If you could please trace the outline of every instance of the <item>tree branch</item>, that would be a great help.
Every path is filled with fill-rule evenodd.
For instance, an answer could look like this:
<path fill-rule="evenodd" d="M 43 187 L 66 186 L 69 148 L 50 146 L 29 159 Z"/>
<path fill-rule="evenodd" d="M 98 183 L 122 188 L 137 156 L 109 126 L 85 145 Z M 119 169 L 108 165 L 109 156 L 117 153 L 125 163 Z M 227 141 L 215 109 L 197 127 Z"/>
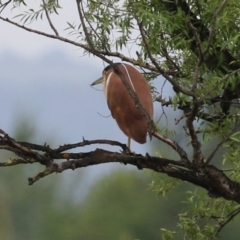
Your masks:
<path fill-rule="evenodd" d="M 139 169 L 147 169 L 166 174 L 174 178 L 183 180 L 201 187 L 207 190 L 211 196 L 220 197 L 240 203 L 240 184 L 232 180 L 222 171 L 211 165 L 203 165 L 197 168 L 194 168 L 194 163 L 187 161 L 178 161 L 170 159 L 150 156 L 149 155 L 143 156 L 139 154 L 134 154 L 126 151 L 126 145 L 115 141 L 103 140 L 95 140 L 89 141 L 83 140 L 82 142 L 74 144 L 66 144 L 55 149 L 51 148 L 45 144 L 43 146 L 31 143 L 23 142 L 19 142 L 9 136 L 2 130 L 0 130 L 0 149 L 7 149 L 21 158 L 12 158 L 6 162 L 0 163 L 0 167 L 12 166 L 18 164 L 26 164 L 39 163 L 46 166 L 46 168 L 34 177 L 29 178 L 29 184 L 31 185 L 42 178 L 54 173 L 60 173 L 66 170 L 86 167 L 106 163 L 120 163 L 133 165 Z M 91 152 L 81 152 L 77 153 L 65 152 L 64 151 L 97 143 L 115 145 L 121 147 L 123 150 L 123 153 L 107 151 L 102 149 L 97 149 Z M 65 161 L 58 163 L 56 161 L 64 158 Z M 38 152 L 34 151 L 38 148 Z"/>

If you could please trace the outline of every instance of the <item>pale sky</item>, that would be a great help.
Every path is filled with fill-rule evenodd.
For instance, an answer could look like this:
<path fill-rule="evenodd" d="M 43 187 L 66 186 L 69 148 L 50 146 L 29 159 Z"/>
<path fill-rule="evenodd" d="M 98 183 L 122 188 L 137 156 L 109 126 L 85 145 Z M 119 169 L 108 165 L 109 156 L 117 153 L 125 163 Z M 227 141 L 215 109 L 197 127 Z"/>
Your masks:
<path fill-rule="evenodd" d="M 18 28 L 17 27 L 2 21 L 0 21 L 0 28 L 2 33 L 4 33 L 0 38 L 0 51 L 4 50 L 9 48 L 17 54 L 25 57 L 29 57 L 34 56 L 34 57 L 43 55 L 44 53 L 52 50 L 59 49 L 69 55 L 73 57 L 77 57 L 79 53 L 78 54 L 77 48 L 68 44 L 59 42 L 59 41 L 51 39 L 28 32 Z M 58 30 L 61 35 L 67 36 L 68 32 L 63 30 L 67 28 L 67 21 L 71 23 L 78 22 L 78 17 L 77 12 L 76 3 L 71 4 L 66 0 L 61 1 L 62 9 L 59 10 L 59 15 L 52 15 L 52 21 Z M 9 6 L 8 9 L 5 9 L 2 15 L 10 19 L 18 22 L 21 19 L 13 17 L 24 11 L 26 11 L 31 8 L 38 9 L 38 3 L 41 1 L 33 1 L 33 5 L 26 7 L 22 6 L 20 9 L 18 8 L 11 10 Z M 28 27 L 38 29 L 49 33 L 53 33 L 45 19 L 43 20 L 39 19 L 39 20 L 29 25 L 25 25 Z"/>

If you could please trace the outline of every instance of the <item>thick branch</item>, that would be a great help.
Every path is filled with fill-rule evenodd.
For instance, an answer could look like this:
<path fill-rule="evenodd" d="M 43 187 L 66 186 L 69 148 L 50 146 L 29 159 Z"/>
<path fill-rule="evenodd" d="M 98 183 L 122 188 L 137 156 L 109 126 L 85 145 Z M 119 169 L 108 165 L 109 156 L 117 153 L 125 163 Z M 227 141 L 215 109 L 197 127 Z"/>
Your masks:
<path fill-rule="evenodd" d="M 223 197 L 228 200 L 232 200 L 240 203 L 240 187 L 239 183 L 232 181 L 224 174 L 219 170 L 212 166 L 208 165 L 204 168 L 203 173 L 198 172 L 184 168 L 183 163 L 177 161 L 161 158 L 147 156 L 123 154 L 106 151 L 101 149 L 98 149 L 92 152 L 87 153 L 78 160 L 70 160 L 57 164 L 55 163 L 48 167 L 43 171 L 38 174 L 34 177 L 29 179 L 29 184 L 32 184 L 42 178 L 52 173 L 59 173 L 64 171 L 68 169 L 75 169 L 80 168 L 106 163 L 111 163 L 115 162 L 136 166 L 139 170 L 144 169 L 149 169 L 158 172 L 164 173 L 172 177 L 183 180 L 201 187 L 207 190 L 210 195 L 214 196 Z"/>
<path fill-rule="evenodd" d="M 231 180 L 225 173 L 213 166 L 209 165 L 204 165 L 194 168 L 195 164 L 188 161 L 177 161 L 165 158 L 153 157 L 148 155 L 144 156 L 138 154 L 134 154 L 124 151 L 122 153 L 116 152 L 112 152 L 101 149 L 97 149 L 91 152 L 82 152 L 78 153 L 64 152 L 75 148 L 98 143 L 116 145 L 125 150 L 125 145 L 115 141 L 101 140 L 85 141 L 74 144 L 67 144 L 55 149 L 53 149 L 46 145 L 41 146 L 36 144 L 23 142 L 18 142 L 14 139 L 8 136 L 4 131 L 0 130 L 0 149 L 6 149 L 13 152 L 21 158 L 12 158 L 6 162 L 0 164 L 3 167 L 19 164 L 30 164 L 39 162 L 41 164 L 46 166 L 46 168 L 34 177 L 29 179 L 29 184 L 32 184 L 44 177 L 48 176 L 49 174 L 62 172 L 69 169 L 75 169 L 106 163 L 117 163 L 129 164 L 135 166 L 140 170 L 143 169 L 147 169 L 166 174 L 172 177 L 183 180 L 201 187 L 207 190 L 211 196 L 220 197 L 240 203 L 240 184 Z M 56 164 L 57 159 L 64 159 L 65 161 Z M 34 151 L 38 148 L 38 152 Z"/>

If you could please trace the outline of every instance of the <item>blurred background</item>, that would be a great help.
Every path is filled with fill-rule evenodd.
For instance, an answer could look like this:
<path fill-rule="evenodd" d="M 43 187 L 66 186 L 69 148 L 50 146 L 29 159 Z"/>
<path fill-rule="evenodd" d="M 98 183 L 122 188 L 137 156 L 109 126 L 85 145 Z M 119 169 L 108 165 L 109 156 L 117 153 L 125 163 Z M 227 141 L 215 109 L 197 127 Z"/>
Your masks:
<path fill-rule="evenodd" d="M 92 240 L 106 240 L 110 239 L 123 240 L 149 240 L 161 239 L 161 228 L 176 229 L 178 211 L 184 211 L 186 191 L 194 188 L 189 184 L 181 184 L 174 192 L 166 197 L 158 196 L 157 192 L 151 186 L 152 181 L 161 181 L 165 176 L 148 171 L 140 171 L 132 167 L 118 164 L 108 164 L 51 175 L 39 181 L 32 186 L 28 186 L 27 178 L 36 175 L 43 167 L 35 164 L 27 166 L 22 165 L 0 169 L 0 239 L 13 240 L 71 239 Z M 123 135 L 110 115 L 101 87 L 96 90 L 90 87 L 91 83 L 100 76 L 104 66 L 103 62 L 93 57 L 83 56 L 83 52 L 76 47 L 24 31 L 8 24 L 0 21 L 0 29 L 3 34 L 0 38 L 0 110 L 1 114 L 0 127 L 11 136 L 22 141 L 29 141 L 40 144 L 48 143 L 53 148 L 66 143 L 75 143 L 81 141 L 83 136 L 86 140 L 99 139 L 108 139 L 126 142 L 127 138 Z M 138 153 L 144 154 L 148 153 L 154 155 L 158 151 L 164 156 L 175 157 L 171 150 L 163 144 L 153 140 L 144 145 L 132 142 L 132 150 Z M 63 0 L 63 11 L 57 23 L 62 29 L 66 28 L 66 19 L 76 19 L 76 9 Z M 174 118 L 179 115 L 177 111 L 175 116 L 169 115 L 167 120 L 163 119 L 159 124 L 173 126 L 178 135 L 174 138 L 184 147 L 184 143 L 180 140 L 183 133 L 181 123 L 174 127 Z M 75 151 L 90 151 L 98 147 L 113 151 L 119 151 L 118 147 L 101 146 L 84 147 Z M 34 26 L 46 31 L 50 31 L 46 23 L 39 21 Z M 159 119 L 161 112 L 160 104 L 155 104 L 155 122 Z M 0 161 L 6 161 L 12 154 L 1 150 Z M 223 232 L 223 238 L 231 230 L 238 225 L 232 224 Z M 162 79 L 157 79 L 153 85 L 158 89 L 162 85 Z M 182 235 L 177 235 L 175 239 L 183 239 Z M 170 90 L 165 92 L 166 96 L 170 95 Z M 14 11 L 10 13 L 14 16 Z"/>

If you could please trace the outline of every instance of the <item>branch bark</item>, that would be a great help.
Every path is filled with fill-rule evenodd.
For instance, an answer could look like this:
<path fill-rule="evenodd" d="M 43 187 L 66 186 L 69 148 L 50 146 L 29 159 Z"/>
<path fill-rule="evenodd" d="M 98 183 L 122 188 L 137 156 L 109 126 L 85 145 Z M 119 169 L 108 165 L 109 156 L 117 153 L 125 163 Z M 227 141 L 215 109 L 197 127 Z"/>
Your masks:
<path fill-rule="evenodd" d="M 71 144 L 66 144 L 55 149 L 53 149 L 47 145 L 41 145 L 25 142 L 19 142 L 9 136 L 2 130 L 0 130 L 0 149 L 6 149 L 16 154 L 18 157 L 14 157 L 5 162 L 0 163 L 0 167 L 7 167 L 19 164 L 28 164 L 39 163 L 45 166 L 44 170 L 40 172 L 35 176 L 28 179 L 30 185 L 47 176 L 53 173 L 60 173 L 66 170 L 70 169 L 74 170 L 80 168 L 107 163 L 116 163 L 129 164 L 135 166 L 140 170 L 145 169 L 149 169 L 156 172 L 163 173 L 172 177 L 194 184 L 207 190 L 210 196 L 220 197 L 240 203 L 240 184 L 232 180 L 222 171 L 211 165 L 204 164 L 196 168 L 194 162 L 184 161 L 178 161 L 171 159 L 156 157 L 147 155 L 134 154 L 128 151 L 126 145 L 115 141 L 105 140 L 98 140 L 86 141 L 84 138 L 82 142 Z M 65 151 L 75 149 L 73 148 L 83 147 L 92 144 L 106 144 L 118 146 L 124 151 L 120 152 L 113 152 L 102 149 L 96 149 L 95 151 L 74 153 Z M 65 161 L 59 163 L 56 161 L 62 159 Z"/>

